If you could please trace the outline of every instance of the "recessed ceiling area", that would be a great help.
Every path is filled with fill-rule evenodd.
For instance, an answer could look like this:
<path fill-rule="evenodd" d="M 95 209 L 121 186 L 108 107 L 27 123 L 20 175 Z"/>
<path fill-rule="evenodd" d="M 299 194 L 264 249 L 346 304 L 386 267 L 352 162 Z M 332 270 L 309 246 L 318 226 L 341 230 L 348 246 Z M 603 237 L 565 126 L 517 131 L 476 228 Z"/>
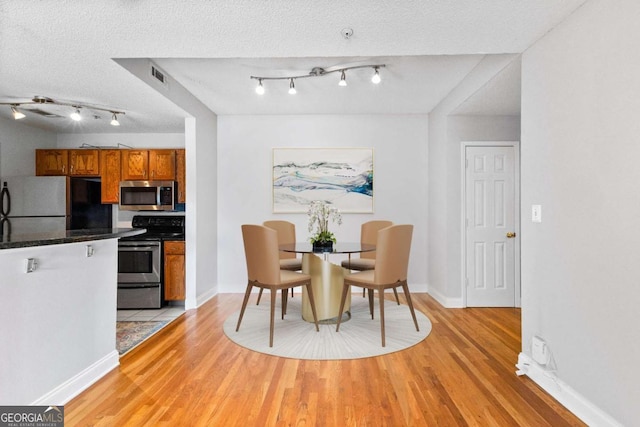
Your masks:
<path fill-rule="evenodd" d="M 244 0 L 195 0 L 186 4 L 168 0 L 140 0 L 133 2 L 79 2 L 71 0 L 52 2 L 0 1 L 0 102 L 41 96 L 109 107 L 126 112 L 117 128 L 110 126 L 108 117 L 77 122 L 34 115 L 19 122 L 61 133 L 97 133 L 184 132 L 184 119 L 190 115 L 168 100 L 159 89 L 149 86 L 116 62 L 115 58 L 150 59 L 217 114 L 426 114 L 488 54 L 520 54 L 583 4 L 585 0 L 543 0 L 515 2 L 511 0 L 482 0 L 399 2 L 388 0 L 358 0 L 337 4 L 331 0 L 317 0 L 296 8 L 290 0 L 259 2 Z M 508 69 L 459 108 L 458 114 L 512 114 L 519 105 L 518 71 Z M 382 83 L 371 86 L 369 69 L 347 71 L 347 87 L 338 87 L 336 74 L 296 81 L 297 95 L 288 95 L 286 81 L 265 82 L 266 93 L 258 99 L 251 75 L 305 73 L 317 66 L 325 68 L 374 62 L 388 64 L 381 72 Z M 0 109 L 0 117 L 12 120 L 9 107 Z M 353 35 L 345 39 L 341 33 L 344 28 L 353 28 Z"/>

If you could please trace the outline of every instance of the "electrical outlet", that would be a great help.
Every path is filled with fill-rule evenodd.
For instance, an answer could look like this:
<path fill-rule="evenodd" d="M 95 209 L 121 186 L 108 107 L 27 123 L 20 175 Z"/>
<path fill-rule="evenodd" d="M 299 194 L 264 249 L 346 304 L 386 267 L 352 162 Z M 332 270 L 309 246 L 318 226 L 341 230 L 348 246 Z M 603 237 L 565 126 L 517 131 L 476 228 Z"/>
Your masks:
<path fill-rule="evenodd" d="M 550 351 L 545 341 L 539 337 L 535 336 L 532 339 L 532 357 L 534 361 L 543 366 L 548 364 L 550 360 Z"/>

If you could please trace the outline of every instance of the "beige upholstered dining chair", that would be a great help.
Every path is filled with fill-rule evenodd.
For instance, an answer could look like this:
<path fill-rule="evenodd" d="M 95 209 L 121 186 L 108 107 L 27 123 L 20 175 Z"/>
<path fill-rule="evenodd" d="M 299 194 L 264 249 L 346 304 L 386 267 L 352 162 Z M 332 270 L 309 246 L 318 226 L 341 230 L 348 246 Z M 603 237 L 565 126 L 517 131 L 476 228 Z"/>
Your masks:
<path fill-rule="evenodd" d="M 277 231 L 278 239 L 278 245 L 289 244 L 296 243 L 295 224 L 287 221 L 279 220 L 271 220 L 263 222 L 263 225 Z M 279 256 L 280 268 L 284 270 L 294 271 L 298 271 L 302 270 L 302 262 L 300 258 L 297 258 L 296 254 L 292 252 L 291 253 L 279 251 Z M 257 300 L 256 305 L 259 305 L 262 295 L 263 289 L 260 289 Z M 291 296 L 294 296 L 293 287 L 291 290 Z"/>
<path fill-rule="evenodd" d="M 378 231 L 375 265 L 374 270 L 367 270 L 348 275 L 344 279 L 340 307 L 338 313 L 343 313 L 346 297 L 351 286 L 361 287 L 368 290 L 370 310 L 373 318 L 373 291 L 377 289 L 379 298 L 382 347 L 385 347 L 384 293 L 385 289 L 402 287 L 417 331 L 419 329 L 407 283 L 407 275 L 413 225 L 394 225 Z M 342 316 L 338 316 L 336 331 L 339 331 Z"/>
<path fill-rule="evenodd" d="M 378 231 L 389 226 L 393 225 L 393 221 L 383 220 L 374 220 L 363 223 L 361 226 L 361 232 L 360 239 L 361 243 L 366 244 L 376 245 Z M 375 266 L 376 251 L 371 251 L 369 252 L 362 252 L 359 258 L 350 258 L 342 261 L 341 266 L 350 270 L 360 271 L 373 270 Z M 400 304 L 397 291 L 394 287 L 393 291 L 398 305 Z M 365 295 L 365 289 L 363 289 L 363 298 Z"/>
<path fill-rule="evenodd" d="M 270 321 L 270 331 L 269 346 L 273 347 L 274 323 L 276 295 L 278 290 L 282 290 L 282 311 L 281 318 L 284 319 L 286 300 L 288 289 L 300 286 L 306 286 L 315 324 L 316 330 L 319 331 L 311 281 L 311 277 L 305 274 L 287 270 L 280 269 L 277 231 L 261 225 L 242 225 L 242 230 L 247 268 L 248 282 L 236 329 L 238 332 L 253 286 L 262 289 L 269 289 L 271 294 Z"/>

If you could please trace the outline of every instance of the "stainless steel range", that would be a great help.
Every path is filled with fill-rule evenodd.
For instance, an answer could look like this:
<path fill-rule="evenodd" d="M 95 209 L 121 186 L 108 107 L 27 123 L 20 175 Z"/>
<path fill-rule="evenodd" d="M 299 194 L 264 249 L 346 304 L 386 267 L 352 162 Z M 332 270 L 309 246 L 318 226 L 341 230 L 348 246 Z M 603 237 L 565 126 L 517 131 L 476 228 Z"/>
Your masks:
<path fill-rule="evenodd" d="M 148 215 L 135 215 L 132 221 L 132 228 L 146 228 L 146 233 L 129 238 L 123 238 L 119 240 L 118 263 L 118 276 L 117 309 L 135 309 L 160 308 L 163 303 L 163 240 L 183 240 L 185 233 L 185 217 L 173 215 L 152 216 Z"/>

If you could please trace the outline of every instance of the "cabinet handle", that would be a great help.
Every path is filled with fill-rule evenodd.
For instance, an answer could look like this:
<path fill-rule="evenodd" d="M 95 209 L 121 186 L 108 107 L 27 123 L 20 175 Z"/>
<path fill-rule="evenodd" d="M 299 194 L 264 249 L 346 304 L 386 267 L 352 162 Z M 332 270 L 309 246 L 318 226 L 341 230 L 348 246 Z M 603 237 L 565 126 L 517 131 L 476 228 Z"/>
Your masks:
<path fill-rule="evenodd" d="M 64 164 L 62 167 L 62 172 L 63 174 L 67 172 L 64 171 L 66 170 L 66 166 Z"/>

